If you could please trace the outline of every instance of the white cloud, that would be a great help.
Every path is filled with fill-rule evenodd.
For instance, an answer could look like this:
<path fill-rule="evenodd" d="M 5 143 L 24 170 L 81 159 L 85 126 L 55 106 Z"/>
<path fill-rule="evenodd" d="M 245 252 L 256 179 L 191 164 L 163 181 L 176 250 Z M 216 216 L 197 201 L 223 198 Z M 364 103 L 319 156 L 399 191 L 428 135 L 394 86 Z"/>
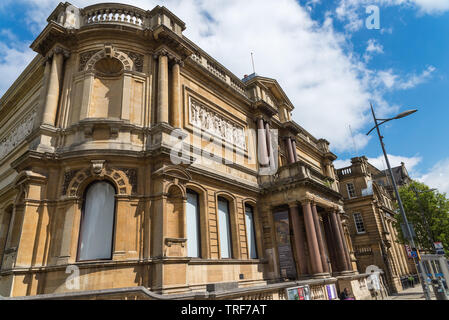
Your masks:
<path fill-rule="evenodd" d="M 365 19 L 369 16 L 366 15 L 365 8 L 370 5 L 377 5 L 383 7 L 399 6 L 403 8 L 415 8 L 420 15 L 427 14 L 437 15 L 449 11 L 449 0 L 340 0 L 340 1 L 335 11 L 336 18 L 345 23 L 346 30 L 352 32 L 357 31 L 364 27 L 365 23 Z"/>
<path fill-rule="evenodd" d="M 15 39 L 17 38 L 8 30 L 1 30 L 0 35 L 6 35 L 8 39 L 13 39 L 16 41 L 9 41 L 6 43 L 0 42 L 0 96 L 6 91 L 31 61 L 35 55 L 28 47 L 28 45 Z"/>
<path fill-rule="evenodd" d="M 425 82 L 431 78 L 436 69 L 434 66 L 429 66 L 419 74 L 413 73 L 401 76 L 395 73 L 392 69 L 376 71 L 378 73 L 374 73 L 372 79 L 376 84 L 376 86 L 384 86 L 385 89 L 390 90 L 406 90 L 411 89 Z"/>
<path fill-rule="evenodd" d="M 444 192 L 449 194 L 449 158 L 438 162 L 428 171 L 429 172 L 416 179 L 424 183 L 432 188 L 437 188 L 440 192 Z"/>
<path fill-rule="evenodd" d="M 131 2 L 120 0 L 145 9 L 151 9 L 157 4 L 165 6 L 186 22 L 187 30 L 183 33 L 241 78 L 245 74 L 251 72 L 250 52 L 254 52 L 257 74 L 277 79 L 295 106 L 293 119 L 318 138 L 323 137 L 330 141 L 332 149 L 338 151 L 351 150 L 353 145 L 348 125 L 352 127 L 357 148 L 362 149 L 370 139 L 360 131 L 370 122 L 369 105 L 370 100 L 374 102 L 379 116 L 398 111 L 398 107 L 387 103 L 383 97 L 387 86 L 385 81 L 387 74 L 379 76 L 376 70 L 369 70 L 363 60 L 355 55 L 344 35 L 334 30 L 332 17 L 327 16 L 322 25 L 311 19 L 309 10 L 301 6 L 294 0 L 265 1 L 255 0 L 219 0 L 213 1 L 201 0 L 183 1 L 179 0 L 155 1 L 136 0 Z M 23 15 L 28 17 L 29 28 L 37 34 L 46 24 L 46 19 L 59 2 L 52 0 L 16 0 L 27 5 Z M 11 82 L 26 65 L 25 61 L 30 55 L 25 48 L 10 59 L 1 64 L 0 68 L 10 68 L 16 70 L 13 77 L 2 79 L 1 92 L 7 82 Z M 79 0 L 70 2 L 79 7 L 84 7 L 98 1 Z M 391 79 L 391 89 L 396 89 L 400 79 Z M 380 43 L 370 49 L 378 52 Z M 318 1 L 310 1 L 311 6 Z"/>
<path fill-rule="evenodd" d="M 373 39 L 369 39 L 367 42 L 367 47 L 365 51 L 365 53 L 363 57 L 365 61 L 365 62 L 369 62 L 372 58 L 374 54 L 380 54 L 384 53 L 383 47 L 377 40 Z"/>

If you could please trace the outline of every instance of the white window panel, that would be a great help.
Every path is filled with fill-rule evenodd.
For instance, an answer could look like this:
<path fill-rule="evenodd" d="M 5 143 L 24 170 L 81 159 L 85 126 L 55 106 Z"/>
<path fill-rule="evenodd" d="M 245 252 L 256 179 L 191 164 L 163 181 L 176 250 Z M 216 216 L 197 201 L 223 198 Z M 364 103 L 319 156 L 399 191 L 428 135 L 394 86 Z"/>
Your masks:
<path fill-rule="evenodd" d="M 80 235 L 81 239 L 79 256 L 79 260 L 99 260 L 112 258 L 112 249 L 114 222 L 115 206 L 115 191 L 112 185 L 106 182 L 97 182 L 89 187 L 85 199 L 84 211 Z"/>
<path fill-rule="evenodd" d="M 229 206 L 228 201 L 219 198 L 218 203 L 218 214 L 220 246 L 220 250 L 221 258 L 232 258 L 232 251 L 231 232 L 230 227 Z"/>
<path fill-rule="evenodd" d="M 186 219 L 187 225 L 187 253 L 188 257 L 200 257 L 200 239 L 199 216 L 199 211 L 198 194 L 190 191 L 188 191 L 187 194 Z"/>
<path fill-rule="evenodd" d="M 248 245 L 249 257 L 252 259 L 257 259 L 256 237 L 255 236 L 254 218 L 253 211 L 252 207 L 246 205 L 245 210 L 246 229 L 247 231 L 247 241 Z"/>

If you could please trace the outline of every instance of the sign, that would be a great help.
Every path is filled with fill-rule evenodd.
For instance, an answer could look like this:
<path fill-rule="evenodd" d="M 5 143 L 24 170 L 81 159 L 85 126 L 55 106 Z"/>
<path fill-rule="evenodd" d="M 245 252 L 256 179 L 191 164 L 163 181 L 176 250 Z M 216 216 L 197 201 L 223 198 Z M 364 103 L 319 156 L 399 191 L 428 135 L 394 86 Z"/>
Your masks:
<path fill-rule="evenodd" d="M 445 255 L 445 253 L 442 242 L 434 242 L 434 245 L 436 254 L 443 255 Z"/>
<path fill-rule="evenodd" d="M 438 249 L 443 249 L 443 245 L 442 242 L 434 242 L 434 245 L 435 249 L 440 250 Z"/>
<path fill-rule="evenodd" d="M 286 289 L 287 293 L 287 299 L 290 300 L 311 300 L 310 293 L 310 289 L 308 285 L 303 286 L 290 288 L 288 288 Z"/>
<path fill-rule="evenodd" d="M 295 279 L 297 275 L 296 272 L 295 260 L 294 262 L 292 251 L 290 239 L 290 231 L 289 218 L 288 211 L 280 211 L 274 213 L 274 218 L 279 259 L 280 268 L 281 276 L 286 278 Z"/>
<path fill-rule="evenodd" d="M 329 300 L 333 300 L 337 298 L 337 294 L 336 289 L 334 284 L 330 284 L 332 285 L 326 285 L 326 287 L 328 298 Z"/>
<path fill-rule="evenodd" d="M 413 258 L 412 255 L 412 251 L 409 245 L 404 245 L 407 253 L 408 258 Z"/>

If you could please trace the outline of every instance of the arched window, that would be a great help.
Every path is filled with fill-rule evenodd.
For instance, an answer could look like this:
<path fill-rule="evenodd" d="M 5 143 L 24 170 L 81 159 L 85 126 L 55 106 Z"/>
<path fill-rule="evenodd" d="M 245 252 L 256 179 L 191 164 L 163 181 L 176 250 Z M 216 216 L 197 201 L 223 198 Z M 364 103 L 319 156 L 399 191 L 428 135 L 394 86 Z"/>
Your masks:
<path fill-rule="evenodd" d="M 253 208 L 249 205 L 245 205 L 245 217 L 247 234 L 247 238 L 248 250 L 250 259 L 257 259 L 258 255 L 257 254 L 257 249 L 255 233 L 254 216 L 253 212 Z"/>
<path fill-rule="evenodd" d="M 85 199 L 83 212 L 81 222 L 80 237 L 78 257 L 78 261 L 97 260 L 106 260 L 112 258 L 112 248 L 114 228 L 115 204 L 115 189 L 109 182 L 97 182 L 89 186 L 85 194 Z"/>
<path fill-rule="evenodd" d="M 187 200 L 186 213 L 187 235 L 187 257 L 201 257 L 200 234 L 200 218 L 199 195 L 195 192 L 187 189 Z"/>
<path fill-rule="evenodd" d="M 232 245 L 230 224 L 229 203 L 226 199 L 219 197 L 218 200 L 218 216 L 219 230 L 220 250 L 220 254 L 221 258 L 232 258 Z"/>

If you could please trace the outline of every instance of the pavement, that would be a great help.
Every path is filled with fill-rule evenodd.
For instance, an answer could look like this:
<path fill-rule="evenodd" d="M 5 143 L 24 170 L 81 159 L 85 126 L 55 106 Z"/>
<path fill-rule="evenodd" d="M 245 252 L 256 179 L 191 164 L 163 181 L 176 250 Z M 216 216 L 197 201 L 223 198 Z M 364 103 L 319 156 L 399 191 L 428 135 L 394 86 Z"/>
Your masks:
<path fill-rule="evenodd" d="M 398 293 L 387 297 L 385 300 L 425 300 L 425 298 L 422 287 L 419 283 L 418 285 L 414 285 L 416 286 L 412 288 L 409 288 Z M 432 300 L 436 300 L 433 291 L 433 289 L 431 289 L 431 298 Z"/>

